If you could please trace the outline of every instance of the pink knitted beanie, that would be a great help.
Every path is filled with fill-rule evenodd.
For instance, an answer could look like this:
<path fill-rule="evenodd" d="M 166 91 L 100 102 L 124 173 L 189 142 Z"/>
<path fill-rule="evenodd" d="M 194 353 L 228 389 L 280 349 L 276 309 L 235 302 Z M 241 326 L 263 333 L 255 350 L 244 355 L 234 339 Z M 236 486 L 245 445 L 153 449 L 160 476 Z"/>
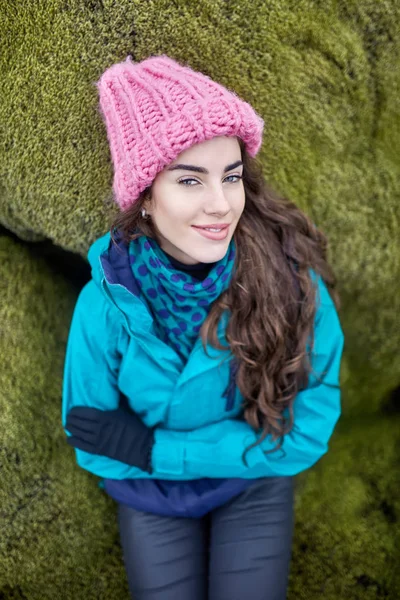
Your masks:
<path fill-rule="evenodd" d="M 99 93 L 100 113 L 105 123 L 114 169 L 113 191 L 115 200 L 123 212 L 135 203 L 140 193 L 151 184 L 157 174 L 183 151 L 194 144 L 218 136 L 238 136 L 243 140 L 250 155 L 255 157 L 261 145 L 264 121 L 249 104 L 208 76 L 180 64 L 166 55 L 152 56 L 136 64 L 130 55 L 123 62 L 115 64 L 106 70 L 95 84 Z"/>

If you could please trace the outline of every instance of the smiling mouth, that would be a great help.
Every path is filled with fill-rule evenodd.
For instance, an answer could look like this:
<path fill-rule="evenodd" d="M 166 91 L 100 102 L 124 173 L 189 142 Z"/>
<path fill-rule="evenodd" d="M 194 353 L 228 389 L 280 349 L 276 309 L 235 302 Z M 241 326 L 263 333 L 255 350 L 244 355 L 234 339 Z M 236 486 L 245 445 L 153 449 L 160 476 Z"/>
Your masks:
<path fill-rule="evenodd" d="M 229 225 L 223 228 L 219 228 L 216 230 L 212 228 L 208 228 L 202 227 L 192 226 L 201 236 L 210 239 L 208 240 L 220 241 L 224 240 L 228 237 L 229 233 Z"/>
<path fill-rule="evenodd" d="M 215 232 L 218 232 L 227 229 L 229 226 L 229 224 L 222 224 L 224 225 L 216 226 L 197 226 L 193 225 L 192 227 L 199 229 L 207 230 Z"/>

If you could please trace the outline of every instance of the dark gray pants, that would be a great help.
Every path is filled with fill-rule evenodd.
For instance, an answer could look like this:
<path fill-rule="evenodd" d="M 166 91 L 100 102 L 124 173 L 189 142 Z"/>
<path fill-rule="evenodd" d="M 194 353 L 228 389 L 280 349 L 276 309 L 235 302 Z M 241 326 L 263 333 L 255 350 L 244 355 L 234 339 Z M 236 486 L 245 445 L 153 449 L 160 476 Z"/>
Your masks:
<path fill-rule="evenodd" d="M 215 509 L 202 518 L 167 517 L 139 511 L 122 504 L 118 504 L 118 522 L 125 566 L 131 597 L 138 600 L 285 600 L 288 581 L 294 521 L 293 503 L 294 477 L 271 477 L 257 480 L 255 484 L 222 506 Z"/>

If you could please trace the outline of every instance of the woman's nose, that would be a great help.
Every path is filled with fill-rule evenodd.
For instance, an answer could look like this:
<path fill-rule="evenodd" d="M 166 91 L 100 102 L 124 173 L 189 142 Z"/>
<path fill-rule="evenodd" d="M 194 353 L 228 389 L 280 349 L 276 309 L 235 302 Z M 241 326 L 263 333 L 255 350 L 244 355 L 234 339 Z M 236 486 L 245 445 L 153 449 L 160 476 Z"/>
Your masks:
<path fill-rule="evenodd" d="M 225 192 L 222 188 L 218 188 L 211 191 L 209 200 L 206 207 L 214 212 L 228 212 L 230 208 L 230 202 L 228 197 Z"/>

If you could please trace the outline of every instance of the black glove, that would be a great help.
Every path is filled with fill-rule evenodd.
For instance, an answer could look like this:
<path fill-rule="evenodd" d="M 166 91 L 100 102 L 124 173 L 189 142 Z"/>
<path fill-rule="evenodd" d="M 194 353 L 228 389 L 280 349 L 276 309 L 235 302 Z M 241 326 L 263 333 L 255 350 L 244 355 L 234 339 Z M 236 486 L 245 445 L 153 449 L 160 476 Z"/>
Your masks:
<path fill-rule="evenodd" d="M 67 414 L 66 428 L 73 436 L 66 439 L 68 444 L 89 453 L 106 456 L 136 467 L 152 474 L 151 454 L 154 443 L 154 428 L 147 427 L 133 410 L 128 411 L 120 407 L 116 410 L 104 411 L 99 409 L 83 406 L 75 406 Z"/>

